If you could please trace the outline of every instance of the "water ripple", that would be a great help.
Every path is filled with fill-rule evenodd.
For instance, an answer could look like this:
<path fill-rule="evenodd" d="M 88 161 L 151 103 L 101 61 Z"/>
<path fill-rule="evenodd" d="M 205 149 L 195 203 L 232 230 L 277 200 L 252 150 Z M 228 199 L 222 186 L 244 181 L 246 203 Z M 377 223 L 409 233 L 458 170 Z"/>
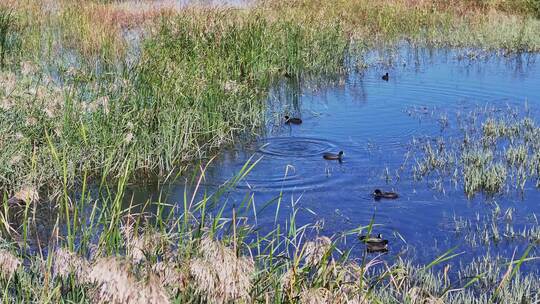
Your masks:
<path fill-rule="evenodd" d="M 326 140 L 314 138 L 302 137 L 277 137 L 273 138 L 269 138 L 265 140 L 263 145 L 259 148 L 258 152 L 265 155 L 276 158 L 284 158 L 288 159 L 295 158 L 304 158 L 320 156 L 325 152 L 336 151 L 337 147 L 336 145 Z"/>

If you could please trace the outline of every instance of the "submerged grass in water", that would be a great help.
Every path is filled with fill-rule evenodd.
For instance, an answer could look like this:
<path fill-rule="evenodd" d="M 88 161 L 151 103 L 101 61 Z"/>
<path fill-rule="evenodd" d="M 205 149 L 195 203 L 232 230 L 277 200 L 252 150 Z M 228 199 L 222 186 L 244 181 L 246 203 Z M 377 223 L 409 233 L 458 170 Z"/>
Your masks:
<path fill-rule="evenodd" d="M 460 122 L 461 126 L 462 138 L 448 138 L 440 141 L 438 149 L 433 149 L 429 138 L 423 142 L 415 141 L 412 145 L 420 147 L 416 163 L 413 169 L 415 179 L 420 180 L 424 178 L 445 178 L 449 177 L 463 186 L 464 192 L 470 197 L 481 191 L 489 195 L 502 193 L 511 188 L 523 191 L 528 181 L 532 181 L 538 187 L 540 179 L 538 161 L 538 146 L 540 131 L 535 122 L 529 115 L 518 115 L 519 111 L 515 109 L 509 109 L 510 114 L 500 115 L 492 114 L 493 109 L 482 109 L 483 120 L 476 119 Z M 478 111 L 471 111 L 470 117 L 478 115 Z"/>

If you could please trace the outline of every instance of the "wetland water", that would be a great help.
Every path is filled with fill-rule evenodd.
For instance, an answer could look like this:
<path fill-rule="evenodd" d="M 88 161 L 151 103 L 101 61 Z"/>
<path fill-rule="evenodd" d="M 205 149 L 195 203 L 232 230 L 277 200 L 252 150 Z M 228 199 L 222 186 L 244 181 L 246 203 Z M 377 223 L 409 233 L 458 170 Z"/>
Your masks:
<path fill-rule="evenodd" d="M 450 141 L 460 136 L 457 118 L 479 109 L 503 113 L 511 109 L 528 109 L 530 116 L 538 122 L 540 106 L 540 56 L 529 54 L 507 56 L 483 55 L 473 57 L 463 50 L 403 48 L 395 51 L 370 53 L 364 58 L 369 67 L 360 72 L 353 72 L 329 85 L 313 88 L 307 83 L 300 84 L 285 80 L 271 91 L 269 98 L 268 122 L 265 135 L 220 153 L 208 168 L 204 184 L 210 192 L 236 174 L 251 156 L 262 158 L 249 175 L 224 197 L 229 209 L 250 196 L 258 210 L 256 218 L 249 219 L 263 231 L 271 231 L 275 226 L 277 198 L 282 197 L 277 223 L 285 227 L 289 221 L 293 207 L 298 210 L 295 221 L 298 227 L 308 223 L 321 222 L 320 235 L 332 236 L 369 224 L 372 217 L 377 225 L 372 233 L 382 233 L 390 242 L 388 257 L 400 255 L 411 257 L 417 262 L 425 264 L 456 245 L 456 252 L 466 252 L 459 258 L 468 260 L 487 251 L 510 258 L 517 247 L 516 256 L 521 256 L 531 239 L 504 236 L 506 227 L 519 231 L 537 226 L 535 213 L 540 213 L 540 192 L 532 183 L 527 185 L 523 194 L 512 190 L 490 197 L 480 194 L 468 199 L 461 183 L 439 182 L 427 179 L 419 181 L 412 177 L 417 155 L 411 152 L 414 139 L 441 138 Z M 399 192 L 399 199 L 375 201 L 370 193 L 377 188 Z M 169 187 L 168 201 L 181 203 L 184 193 L 184 184 L 180 182 Z M 495 227 L 502 236 L 497 242 L 482 243 L 480 234 Z M 346 153 L 342 163 L 323 160 L 322 153 L 342 150 Z M 282 117 L 285 112 L 303 118 L 302 125 L 284 125 Z M 351 235 L 344 245 L 358 255 L 365 248 Z M 137 189 L 138 196 L 145 197 L 153 190 L 149 187 Z M 380 78 L 386 71 L 391 77 L 387 82 Z M 529 256 L 535 256 L 539 253 L 534 249 Z"/>

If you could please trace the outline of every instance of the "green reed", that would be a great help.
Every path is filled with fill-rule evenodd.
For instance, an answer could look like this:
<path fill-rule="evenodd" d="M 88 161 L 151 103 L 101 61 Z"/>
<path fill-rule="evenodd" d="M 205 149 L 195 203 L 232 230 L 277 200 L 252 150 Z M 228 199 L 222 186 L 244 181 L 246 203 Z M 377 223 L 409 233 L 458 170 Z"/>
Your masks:
<path fill-rule="evenodd" d="M 13 13 L 4 7 L 0 7 L 0 67 L 4 69 L 5 61 L 5 57 L 9 49 L 9 44 L 10 36 L 13 30 L 14 20 Z"/>
<path fill-rule="evenodd" d="M 141 130 L 141 137 L 153 137 L 157 134 L 162 134 L 159 144 L 149 143 L 155 150 L 152 157 L 163 158 L 162 163 L 171 164 L 189 156 L 200 157 L 203 151 L 196 148 L 203 144 L 209 149 L 230 141 L 232 136 L 240 130 L 255 132 L 262 122 L 263 97 L 273 79 L 281 75 L 288 74 L 298 77 L 303 74 L 339 72 L 343 65 L 347 42 L 335 25 L 317 29 L 305 29 L 296 24 L 282 21 L 269 22 L 258 13 L 238 13 L 233 11 L 209 12 L 199 15 L 195 12 L 163 22 L 157 35 L 145 44 L 136 84 L 137 95 L 135 99 L 139 109 L 138 115 L 147 116 L 151 124 Z M 182 145 L 178 145 L 177 135 L 181 138 Z M 150 104 L 145 100 L 154 100 Z"/>
<path fill-rule="evenodd" d="M 283 21 L 268 21 L 259 11 L 240 12 L 214 9 L 210 10 L 188 12 L 172 17 L 163 17 L 156 34 L 147 38 L 142 45 L 142 54 L 134 65 L 112 66 L 103 62 L 99 65 L 99 71 L 85 64 L 77 68 L 71 67 L 61 75 L 62 85 L 42 72 L 41 66 L 23 61 L 21 71 L 7 71 L 3 76 L 6 91 L 0 94 L 5 98 L 3 107 L 11 111 L 0 111 L 0 127 L 8 143 L 0 156 L 6 160 L 0 169 L 6 178 L 0 182 L 10 189 L 15 190 L 25 181 L 39 185 L 69 182 L 72 186 L 76 183 L 85 169 L 90 177 L 105 168 L 108 176 L 121 173 L 122 162 L 128 158 L 138 172 L 165 174 L 189 161 L 206 157 L 209 152 L 235 141 L 238 137 L 258 133 L 263 123 L 264 97 L 274 80 L 286 74 L 295 77 L 313 77 L 341 72 L 349 42 L 337 25 L 314 28 L 305 28 L 295 23 Z M 36 160 L 34 180 L 24 181 L 32 165 L 26 161 L 32 155 Z M 54 149 L 67 161 L 62 168 L 55 165 Z"/>

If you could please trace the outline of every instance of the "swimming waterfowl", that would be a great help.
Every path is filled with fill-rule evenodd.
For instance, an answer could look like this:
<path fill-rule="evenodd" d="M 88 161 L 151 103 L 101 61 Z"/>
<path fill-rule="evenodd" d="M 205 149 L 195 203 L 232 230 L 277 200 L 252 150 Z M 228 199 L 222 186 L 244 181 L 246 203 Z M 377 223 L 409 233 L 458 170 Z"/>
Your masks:
<path fill-rule="evenodd" d="M 386 81 L 390 80 L 389 79 L 389 73 L 387 72 L 386 74 L 382 76 L 382 79 Z"/>
<path fill-rule="evenodd" d="M 388 240 L 383 239 L 381 234 L 378 234 L 377 237 L 361 236 L 359 237 L 360 241 L 364 242 L 369 253 L 370 252 L 387 252 L 388 250 Z"/>
<path fill-rule="evenodd" d="M 337 160 L 341 161 L 343 157 L 344 153 L 343 151 L 339 151 L 339 153 L 325 153 L 323 154 L 323 158 L 327 160 Z"/>
<path fill-rule="evenodd" d="M 302 123 L 302 119 L 298 118 L 294 118 L 294 117 L 292 118 L 286 115 L 284 116 L 285 120 L 285 123 L 288 124 L 300 124 Z"/>
<path fill-rule="evenodd" d="M 394 199 L 398 198 L 398 194 L 394 192 L 384 192 L 379 189 L 375 189 L 373 193 L 373 195 L 375 198 L 376 199 L 386 198 L 387 199 Z"/>

